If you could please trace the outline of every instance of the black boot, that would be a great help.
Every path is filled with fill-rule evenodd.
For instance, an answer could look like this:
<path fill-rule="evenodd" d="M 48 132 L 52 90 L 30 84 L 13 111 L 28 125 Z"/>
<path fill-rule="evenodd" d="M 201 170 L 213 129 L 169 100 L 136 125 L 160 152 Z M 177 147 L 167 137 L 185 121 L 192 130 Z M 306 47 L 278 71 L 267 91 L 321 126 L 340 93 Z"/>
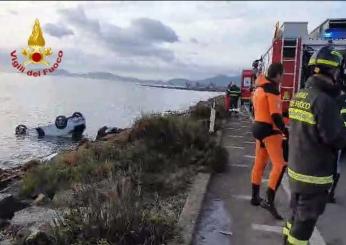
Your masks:
<path fill-rule="evenodd" d="M 283 241 L 283 245 L 289 245 L 288 241 L 286 240 L 288 239 L 287 236 L 284 236 Z"/>
<path fill-rule="evenodd" d="M 283 235 L 283 245 L 287 245 L 288 243 L 287 244 L 288 236 L 287 235 Z"/>
<path fill-rule="evenodd" d="M 262 200 L 262 198 L 260 196 L 260 186 L 255 184 L 252 184 L 252 194 L 251 205 L 255 206 L 259 206 Z"/>
<path fill-rule="evenodd" d="M 275 219 L 279 220 L 283 220 L 282 216 L 278 213 L 274 204 L 275 195 L 275 191 L 270 188 L 269 187 L 267 191 L 267 195 L 266 199 L 261 202 L 261 207 L 268 210 L 272 215 Z"/>
<path fill-rule="evenodd" d="M 335 190 L 339 180 L 340 176 L 340 174 L 336 174 L 334 177 L 334 181 L 332 185 L 331 189 L 329 193 L 328 200 L 329 203 L 336 203 L 335 196 Z"/>

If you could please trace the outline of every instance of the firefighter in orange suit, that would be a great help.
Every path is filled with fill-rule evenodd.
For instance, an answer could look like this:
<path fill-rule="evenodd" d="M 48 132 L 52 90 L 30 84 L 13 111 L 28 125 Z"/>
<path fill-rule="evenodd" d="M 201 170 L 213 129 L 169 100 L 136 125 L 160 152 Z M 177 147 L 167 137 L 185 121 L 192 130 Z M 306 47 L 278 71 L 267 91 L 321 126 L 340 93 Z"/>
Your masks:
<path fill-rule="evenodd" d="M 254 86 L 251 86 L 250 90 L 251 92 L 250 97 L 250 101 L 249 110 L 252 115 L 253 117 L 254 115 L 253 104 L 253 100 L 254 90 L 255 90 Z"/>
<path fill-rule="evenodd" d="M 281 83 L 283 76 L 283 65 L 280 63 L 272 63 L 268 69 L 267 76 L 261 75 L 256 79 L 256 89 L 254 93 L 253 98 L 255 121 L 253 127 L 253 135 L 256 140 L 256 154 L 255 161 L 253 166 L 251 179 L 252 185 L 252 195 L 251 204 L 255 206 L 262 205 L 260 206 L 266 209 L 278 220 L 282 220 L 282 216 L 278 213 L 274 204 L 275 195 L 276 191 L 279 186 L 285 170 L 286 168 L 286 163 L 284 159 L 282 145 L 283 141 L 283 137 L 288 137 L 288 131 L 283 121 L 280 94 L 278 87 L 279 83 Z M 266 197 L 263 201 L 260 197 L 260 186 L 264 170 L 267 164 L 268 160 L 270 160 L 272 164 Z"/>

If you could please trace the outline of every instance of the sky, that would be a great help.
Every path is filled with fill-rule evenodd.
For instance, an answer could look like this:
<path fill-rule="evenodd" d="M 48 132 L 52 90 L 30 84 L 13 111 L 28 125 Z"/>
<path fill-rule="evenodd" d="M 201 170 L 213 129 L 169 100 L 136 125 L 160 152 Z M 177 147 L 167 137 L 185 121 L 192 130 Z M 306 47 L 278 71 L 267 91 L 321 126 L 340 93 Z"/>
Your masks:
<path fill-rule="evenodd" d="M 19 52 L 26 47 L 36 17 L 40 21 L 47 47 L 51 47 L 56 56 L 57 50 L 63 50 L 64 54 L 62 68 L 69 71 L 82 73 L 100 71 L 146 79 L 154 79 L 167 80 L 173 78 L 201 79 L 220 74 L 233 75 L 239 73 L 241 69 L 251 67 L 252 61 L 260 57 L 271 44 L 276 22 L 293 21 L 307 21 L 309 32 L 328 18 L 340 18 L 345 17 L 346 2 L 327 1 L 287 2 L 255 2 L 247 1 L 231 2 L 213 1 L 199 2 L 149 2 L 145 1 L 141 2 L 61 2 L 6 2 L 0 1 L 0 21 L 1 25 L 0 44 L 0 70 L 11 70 L 10 52 L 14 50 Z"/>

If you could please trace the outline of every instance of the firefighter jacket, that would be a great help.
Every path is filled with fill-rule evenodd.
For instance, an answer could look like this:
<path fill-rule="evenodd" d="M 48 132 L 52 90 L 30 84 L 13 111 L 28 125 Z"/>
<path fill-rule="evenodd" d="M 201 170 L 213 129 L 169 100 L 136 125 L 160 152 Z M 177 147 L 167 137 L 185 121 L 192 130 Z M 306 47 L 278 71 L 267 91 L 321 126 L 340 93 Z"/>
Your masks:
<path fill-rule="evenodd" d="M 337 98 L 337 102 L 339 106 L 340 112 L 340 114 L 344 122 L 344 126 L 346 127 L 346 93 L 342 95 L 341 95 Z"/>
<path fill-rule="evenodd" d="M 232 97 L 239 97 L 241 95 L 241 91 L 239 87 L 235 85 L 233 85 L 229 87 L 226 92 L 227 94 L 228 95 Z"/>
<path fill-rule="evenodd" d="M 325 81 L 323 76 L 311 76 L 307 81 L 306 88 L 299 91 L 290 102 L 289 111 L 289 116 L 291 120 L 289 143 L 289 151 L 288 172 L 290 185 L 292 192 L 305 193 L 313 193 L 328 190 L 333 182 L 333 173 L 337 158 L 337 150 L 346 147 L 346 129 L 343 121 L 340 115 L 340 109 L 336 101 L 339 91 Z"/>

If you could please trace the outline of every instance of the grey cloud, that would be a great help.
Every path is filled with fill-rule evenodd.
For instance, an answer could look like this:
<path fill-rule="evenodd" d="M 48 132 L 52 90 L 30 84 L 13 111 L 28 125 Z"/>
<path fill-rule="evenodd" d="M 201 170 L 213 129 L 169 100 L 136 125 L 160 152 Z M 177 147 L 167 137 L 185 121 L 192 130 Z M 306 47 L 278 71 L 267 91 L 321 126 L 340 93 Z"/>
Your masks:
<path fill-rule="evenodd" d="M 128 29 L 128 30 L 133 31 L 138 33 L 140 37 L 145 38 L 151 41 L 159 41 L 172 43 L 178 41 L 178 37 L 174 30 L 160 22 L 160 21 L 147 18 L 141 18 L 133 21 L 131 25 Z"/>
<path fill-rule="evenodd" d="M 198 44 L 200 42 L 195 38 L 191 38 L 190 41 L 191 42 L 195 44 Z"/>
<path fill-rule="evenodd" d="M 86 16 L 84 11 L 83 8 L 79 7 L 78 8 L 72 9 L 61 9 L 57 11 L 64 16 L 66 21 L 77 27 L 78 27 L 83 30 L 91 32 L 100 32 L 100 26 L 99 21 L 90 19 Z"/>
<path fill-rule="evenodd" d="M 108 23 L 103 23 L 102 28 L 98 20 L 91 19 L 86 16 L 84 11 L 81 7 L 74 9 L 68 9 L 60 10 L 60 12 L 69 23 L 91 37 L 102 42 L 104 46 L 115 53 L 138 56 L 147 56 L 156 57 L 169 62 L 175 58 L 174 52 L 166 48 L 161 47 L 160 44 L 178 42 L 179 38 L 173 29 L 159 21 L 147 18 L 140 18 L 132 21 L 129 27 L 124 28 Z"/>
<path fill-rule="evenodd" d="M 72 30 L 67 28 L 67 27 L 50 23 L 49 23 L 45 25 L 44 28 L 45 31 L 52 36 L 60 38 L 64 36 L 72 35 L 75 33 Z"/>

